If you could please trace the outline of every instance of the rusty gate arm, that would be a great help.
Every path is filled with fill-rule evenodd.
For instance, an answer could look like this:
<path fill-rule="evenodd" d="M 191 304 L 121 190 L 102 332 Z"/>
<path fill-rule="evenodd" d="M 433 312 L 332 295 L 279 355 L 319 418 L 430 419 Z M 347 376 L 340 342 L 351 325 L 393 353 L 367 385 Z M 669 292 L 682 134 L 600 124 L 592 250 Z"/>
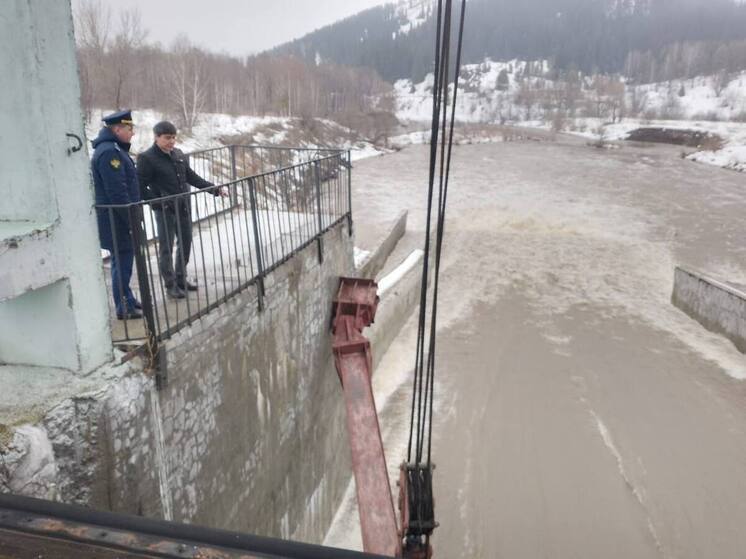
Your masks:
<path fill-rule="evenodd" d="M 334 303 L 333 324 L 333 349 L 336 367 L 342 386 L 346 405 L 348 433 L 352 458 L 364 551 L 398 558 L 402 553 L 381 435 L 371 383 L 372 367 L 370 341 L 362 335 L 362 330 L 373 322 L 378 302 L 377 285 L 373 280 L 342 277 Z"/>

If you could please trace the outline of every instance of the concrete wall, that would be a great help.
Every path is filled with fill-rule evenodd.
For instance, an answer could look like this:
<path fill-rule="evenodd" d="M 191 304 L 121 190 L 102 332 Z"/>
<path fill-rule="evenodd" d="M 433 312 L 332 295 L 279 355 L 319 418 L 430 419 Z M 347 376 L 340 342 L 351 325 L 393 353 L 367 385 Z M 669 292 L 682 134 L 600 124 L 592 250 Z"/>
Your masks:
<path fill-rule="evenodd" d="M 408 212 L 404 210 L 397 216 L 392 227 L 367 258 L 358 267 L 357 274 L 361 277 L 374 279 L 383 268 L 388 258 L 391 254 L 399 241 L 406 232 L 406 228 Z"/>
<path fill-rule="evenodd" d="M 405 324 L 419 307 L 422 278 L 422 252 L 416 256 L 412 265 L 402 270 L 406 263 L 402 263 L 387 276 L 379 280 L 379 292 L 381 299 L 377 310 L 375 323 L 364 332 L 371 342 L 374 370 Z M 383 293 L 381 287 L 390 276 L 395 276 L 395 283 Z"/>
<path fill-rule="evenodd" d="M 324 235 L 324 264 L 318 262 L 316 244 L 312 244 L 266 277 L 265 310 L 258 312 L 255 289 L 251 288 L 188 327 L 165 344 L 169 385 L 156 393 L 153 378 L 136 362 L 101 369 L 75 389 L 75 394 L 56 403 L 31 424 L 10 425 L 0 409 L 0 489 L 101 508 L 254 533 L 317 542 L 321 542 L 350 478 L 350 462 L 342 395 L 331 354 L 330 318 L 339 276 L 353 273 L 353 244 L 345 222 Z"/>
<path fill-rule="evenodd" d="M 0 376 L 14 374 L 37 375 L 40 367 L 56 368 L 60 375 L 72 374 L 83 375 L 111 360 L 112 350 L 105 291 L 93 205 L 93 197 L 87 150 L 67 151 L 78 143 L 65 135 L 72 134 L 85 139 L 83 125 L 70 3 L 65 1 L 49 2 L 41 0 L 5 0 L 0 11 L 0 74 L 3 78 L 0 96 L 3 131 L 0 135 L 0 311 Z M 19 320 L 45 309 L 55 316 L 55 320 Z M 15 367 L 13 371 L 3 370 L 3 365 Z M 64 343 L 60 343 L 60 328 L 63 332 Z M 18 374 L 18 366 L 27 368 Z"/>
<path fill-rule="evenodd" d="M 338 276 L 352 273 L 352 240 L 343 224 L 326 234 L 324 262 L 319 266 L 315 243 L 268 276 L 266 283 L 265 310 L 258 312 L 254 289 L 230 302 L 167 342 L 168 386 L 160 395 L 168 466 L 168 478 L 175 519 L 231 529 L 320 542 L 342 494 L 349 472 L 349 453 L 344 426 L 344 407 L 338 379 L 333 365 L 329 329 L 333 297 L 338 286 Z"/>
<path fill-rule="evenodd" d="M 707 276 L 701 273 L 677 267 L 675 271 L 674 285 L 672 299 L 672 303 L 699 322 L 710 331 L 723 335 L 733 342 L 740 351 L 746 353 L 746 291 Z"/>
<path fill-rule="evenodd" d="M 29 407 L 22 413 L 0 413 L 0 490 L 71 503 L 85 504 L 108 510 L 123 511 L 157 517 L 164 516 L 160 493 L 158 431 L 153 427 L 158 425 L 157 398 L 152 377 L 144 373 L 140 363 L 130 362 L 102 367 L 85 379 L 57 392 L 58 396 L 46 399 L 44 408 Z"/>

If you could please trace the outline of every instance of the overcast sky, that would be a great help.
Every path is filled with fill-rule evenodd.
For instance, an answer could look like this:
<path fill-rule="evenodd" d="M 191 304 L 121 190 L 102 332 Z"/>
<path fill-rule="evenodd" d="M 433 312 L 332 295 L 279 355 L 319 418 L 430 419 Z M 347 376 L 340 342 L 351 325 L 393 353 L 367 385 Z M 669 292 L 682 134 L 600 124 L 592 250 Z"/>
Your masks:
<path fill-rule="evenodd" d="M 120 0 L 109 4 L 115 9 L 139 8 L 144 25 L 149 31 L 149 41 L 161 41 L 166 47 L 180 33 L 186 34 L 192 42 L 213 51 L 242 55 L 255 53 L 298 37 L 323 26 L 373 6 L 386 3 L 386 0 Z M 73 0 L 74 7 L 81 0 Z"/>

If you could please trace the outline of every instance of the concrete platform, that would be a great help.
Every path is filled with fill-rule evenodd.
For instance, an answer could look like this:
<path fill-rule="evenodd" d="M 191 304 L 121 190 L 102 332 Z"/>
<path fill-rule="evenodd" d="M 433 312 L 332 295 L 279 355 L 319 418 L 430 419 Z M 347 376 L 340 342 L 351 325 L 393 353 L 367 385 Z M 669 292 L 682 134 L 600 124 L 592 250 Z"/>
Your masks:
<path fill-rule="evenodd" d="M 199 285 L 198 291 L 188 292 L 186 299 L 173 299 L 168 296 L 159 272 L 156 242 L 149 245 L 147 262 L 151 294 L 155 303 L 156 330 L 161 333 L 178 330 L 181 325 L 190 318 L 206 312 L 218 302 L 224 301 L 258 274 L 255 242 L 249 214 L 238 209 L 195 225 L 193 232 L 192 254 L 187 267 L 187 274 L 190 281 Z M 265 220 L 259 225 L 264 269 L 286 258 L 295 248 L 314 236 L 316 224 L 316 216 L 301 214 L 284 214 L 282 224 Z M 146 339 L 145 319 L 117 320 L 112 298 L 109 297 L 110 321 L 113 341 L 121 345 L 138 345 Z M 136 270 L 129 284 L 138 299 L 142 299 Z M 112 292 L 110 265 L 107 260 L 105 273 L 108 293 Z M 333 221 L 333 216 L 324 215 L 325 224 Z"/>

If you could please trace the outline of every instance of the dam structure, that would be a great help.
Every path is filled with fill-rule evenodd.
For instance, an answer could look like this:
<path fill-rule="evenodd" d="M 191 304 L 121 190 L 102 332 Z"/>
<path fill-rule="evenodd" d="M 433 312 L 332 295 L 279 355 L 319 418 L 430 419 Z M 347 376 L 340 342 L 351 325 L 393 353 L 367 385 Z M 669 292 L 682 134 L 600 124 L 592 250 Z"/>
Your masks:
<path fill-rule="evenodd" d="M 355 276 L 350 154 L 346 151 L 233 145 L 188 155 L 193 169 L 230 193 L 224 200 L 204 192 L 181 195 L 171 203 L 190 205 L 194 251 L 187 271 L 199 288 L 180 301 L 166 297 L 157 259 L 158 250 L 152 213 L 146 203 L 94 207 L 76 66 L 70 5 L 11 0 L 13 17 L 0 19 L 0 29 L 15 56 L 3 57 L 1 71 L 13 77 L 0 92 L 0 107 L 12 119 L 7 126 L 25 137 L 0 139 L 0 195 L 4 201 L 0 222 L 0 491 L 112 512 L 320 544 L 350 480 L 350 454 L 345 432 L 344 405 L 331 351 L 330 319 L 340 276 Z M 126 214 L 135 249 L 135 272 L 131 285 L 142 306 L 142 318 L 117 319 L 114 309 L 109 255 L 99 250 L 95 212 Z M 382 305 L 381 354 L 413 306 L 414 273 L 408 273 L 405 292 L 392 292 L 389 309 Z M 370 277 L 379 272 L 406 224 L 406 213 L 364 265 Z M 42 130 L 42 150 L 27 149 Z"/>

